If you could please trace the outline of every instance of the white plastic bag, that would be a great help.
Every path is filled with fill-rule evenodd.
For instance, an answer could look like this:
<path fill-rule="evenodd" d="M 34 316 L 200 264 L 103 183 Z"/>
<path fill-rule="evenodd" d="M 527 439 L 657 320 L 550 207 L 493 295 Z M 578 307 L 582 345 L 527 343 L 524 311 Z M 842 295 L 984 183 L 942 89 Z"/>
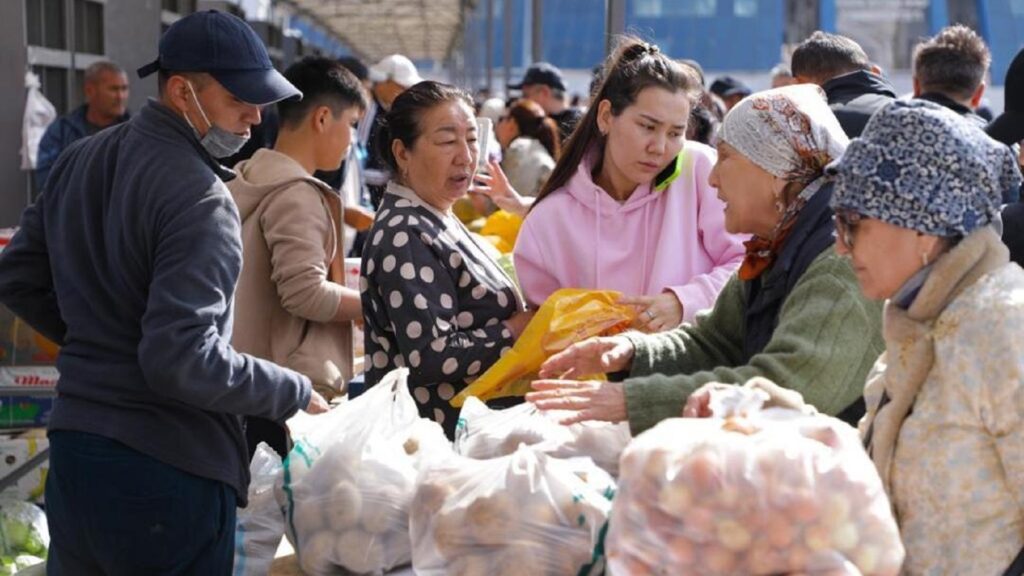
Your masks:
<path fill-rule="evenodd" d="M 265 443 L 259 443 L 250 465 L 251 479 L 248 494 L 248 507 L 239 510 L 237 517 L 233 576 L 264 576 L 268 573 L 284 533 L 284 511 L 275 499 L 273 490 L 275 483 L 283 474 L 282 458 Z"/>
<path fill-rule="evenodd" d="M 511 455 L 489 460 L 457 458 L 434 464 L 420 474 L 411 512 L 411 534 L 413 542 L 413 566 L 418 576 L 572 576 L 591 559 L 594 542 L 611 506 L 610 502 L 583 482 L 569 463 L 522 446 Z"/>
<path fill-rule="evenodd" d="M 437 424 L 419 417 L 416 405 L 407 388 L 408 369 L 399 369 L 389 374 L 378 384 L 354 399 L 325 414 L 316 417 L 317 422 L 305 437 L 297 441 L 286 461 L 282 490 L 287 511 L 286 533 L 297 552 L 300 564 L 306 575 L 334 574 L 339 566 L 356 573 L 381 572 L 409 562 L 411 558 L 408 510 L 419 468 L 434 460 L 454 456 L 450 444 Z"/>
<path fill-rule="evenodd" d="M 456 451 L 461 455 L 477 459 L 485 459 L 508 455 L 514 452 L 520 444 L 525 444 L 550 455 L 561 458 L 589 457 L 599 466 L 613 475 L 617 475 L 619 457 L 631 438 L 627 423 L 615 424 L 600 422 L 589 422 L 567 426 L 561 425 L 558 421 L 565 413 L 540 411 L 532 404 L 526 403 L 502 410 L 491 409 L 475 397 L 469 397 L 461 410 L 455 440 Z"/>
<path fill-rule="evenodd" d="M 898 530 L 876 469 L 862 447 L 857 431 L 835 418 L 780 409 L 759 410 L 735 399 L 713 401 L 713 406 L 741 407 L 745 415 L 704 419 L 670 419 L 637 437 L 622 455 L 622 470 L 606 543 L 608 565 L 612 575 L 640 574 L 661 571 L 676 574 L 748 574 L 805 573 L 898 575 L 904 554 Z M 756 391 L 736 389 L 736 395 L 757 395 Z"/>
<path fill-rule="evenodd" d="M 57 117 L 56 110 L 52 103 L 42 94 L 39 76 L 31 72 L 26 72 L 25 83 L 27 91 L 22 130 L 21 162 L 20 169 L 25 170 L 31 170 L 36 167 L 39 144 L 47 128 Z"/>
<path fill-rule="evenodd" d="M 6 498 L 0 499 L 0 574 L 13 574 L 28 567 L 44 562 L 47 556 L 50 540 L 47 519 L 44 512 L 36 505 L 18 500 Z"/>

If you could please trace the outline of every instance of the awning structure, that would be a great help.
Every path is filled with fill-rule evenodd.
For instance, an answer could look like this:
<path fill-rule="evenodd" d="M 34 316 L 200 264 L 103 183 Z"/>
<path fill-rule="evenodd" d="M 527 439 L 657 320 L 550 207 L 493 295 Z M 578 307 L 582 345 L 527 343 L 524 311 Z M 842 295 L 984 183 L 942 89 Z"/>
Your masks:
<path fill-rule="evenodd" d="M 471 10 L 476 0 L 284 0 L 335 34 L 353 50 L 369 63 L 393 53 L 401 53 L 414 60 L 446 60 L 462 33 L 465 12 Z"/>

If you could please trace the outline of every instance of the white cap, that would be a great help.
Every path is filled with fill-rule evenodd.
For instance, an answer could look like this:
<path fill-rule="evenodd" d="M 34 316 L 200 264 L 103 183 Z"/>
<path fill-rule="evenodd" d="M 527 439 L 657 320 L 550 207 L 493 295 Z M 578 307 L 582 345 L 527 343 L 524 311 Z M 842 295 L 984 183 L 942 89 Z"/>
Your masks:
<path fill-rule="evenodd" d="M 372 82 L 380 82 L 391 80 L 404 87 L 408 88 L 424 80 L 419 74 L 414 64 L 406 57 L 400 54 L 394 54 L 384 58 L 379 63 L 369 68 L 369 77 Z"/>
<path fill-rule="evenodd" d="M 500 118 L 506 111 L 505 101 L 500 98 L 489 98 L 483 102 L 478 116 L 488 118 L 495 124 L 497 124 Z"/>

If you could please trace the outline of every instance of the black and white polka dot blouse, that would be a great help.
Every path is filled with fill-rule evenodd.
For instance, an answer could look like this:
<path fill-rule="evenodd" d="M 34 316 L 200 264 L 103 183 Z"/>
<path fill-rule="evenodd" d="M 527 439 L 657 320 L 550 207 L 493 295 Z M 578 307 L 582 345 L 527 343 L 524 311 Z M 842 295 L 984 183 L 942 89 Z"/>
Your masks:
<path fill-rule="evenodd" d="M 389 371 L 406 365 L 410 370 L 410 387 L 422 415 L 440 423 L 450 438 L 454 434 L 458 412 L 448 401 L 493 364 L 514 344 L 512 335 L 502 322 L 523 307 L 513 282 L 482 249 L 454 215 L 444 213 L 425 203 L 411 189 L 390 183 L 362 252 L 361 301 L 365 323 L 366 385 L 378 383 Z"/>

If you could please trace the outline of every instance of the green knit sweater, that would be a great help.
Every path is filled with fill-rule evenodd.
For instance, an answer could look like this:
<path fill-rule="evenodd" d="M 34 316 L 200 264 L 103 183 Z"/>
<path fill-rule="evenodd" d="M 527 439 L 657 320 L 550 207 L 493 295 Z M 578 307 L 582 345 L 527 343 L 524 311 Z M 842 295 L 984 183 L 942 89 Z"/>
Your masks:
<path fill-rule="evenodd" d="M 636 348 L 630 375 L 624 384 L 629 423 L 633 434 L 637 434 L 668 418 L 679 417 L 689 395 L 702 385 L 711 382 L 740 384 L 755 376 L 762 376 L 780 385 L 800 392 L 806 401 L 822 412 L 833 415 L 840 412 L 862 395 L 868 371 L 885 348 L 881 333 L 882 304 L 864 299 L 849 263 L 830 248 L 816 258 L 797 282 L 781 307 L 777 327 L 765 349 L 743 365 L 744 320 L 745 307 L 743 283 L 735 276 L 727 283 L 711 311 L 699 316 L 694 324 L 686 324 L 672 331 L 652 335 L 626 334 Z"/>

